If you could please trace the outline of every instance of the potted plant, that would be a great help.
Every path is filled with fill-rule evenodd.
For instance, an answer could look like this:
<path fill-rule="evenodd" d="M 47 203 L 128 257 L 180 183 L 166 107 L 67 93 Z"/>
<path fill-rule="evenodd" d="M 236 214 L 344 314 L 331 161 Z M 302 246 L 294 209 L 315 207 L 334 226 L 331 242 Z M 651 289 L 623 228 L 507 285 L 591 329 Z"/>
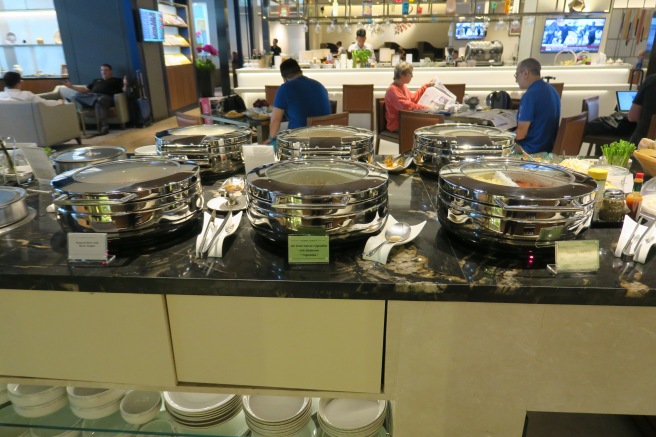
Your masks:
<path fill-rule="evenodd" d="M 200 46 L 195 47 L 198 53 L 195 63 L 199 88 L 200 97 L 214 97 L 214 88 L 212 78 L 213 73 L 216 69 L 216 66 L 211 58 L 219 54 L 218 50 L 210 44 L 207 44 Z"/>
<path fill-rule="evenodd" d="M 367 49 L 361 50 L 352 50 L 353 67 L 356 68 L 359 63 L 360 68 L 364 68 L 368 61 L 371 56 L 371 51 Z"/>

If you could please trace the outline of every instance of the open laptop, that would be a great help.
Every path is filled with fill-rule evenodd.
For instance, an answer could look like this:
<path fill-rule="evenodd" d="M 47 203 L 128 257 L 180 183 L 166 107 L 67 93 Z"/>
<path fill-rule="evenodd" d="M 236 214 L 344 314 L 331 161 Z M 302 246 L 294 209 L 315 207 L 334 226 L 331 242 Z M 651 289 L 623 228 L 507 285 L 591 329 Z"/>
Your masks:
<path fill-rule="evenodd" d="M 638 91 L 636 90 L 631 90 L 629 91 L 616 91 L 617 103 L 617 112 L 621 113 L 626 114 L 628 113 L 630 109 L 634 99 Z"/>

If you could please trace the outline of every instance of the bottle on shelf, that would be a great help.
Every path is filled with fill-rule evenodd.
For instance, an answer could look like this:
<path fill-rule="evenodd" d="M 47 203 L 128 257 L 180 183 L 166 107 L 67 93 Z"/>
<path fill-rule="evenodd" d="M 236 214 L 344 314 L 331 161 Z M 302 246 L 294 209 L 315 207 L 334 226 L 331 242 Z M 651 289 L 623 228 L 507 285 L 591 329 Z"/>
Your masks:
<path fill-rule="evenodd" d="M 629 215 L 632 219 L 636 220 L 639 209 L 642 202 L 642 196 L 640 192 L 641 190 L 644 179 L 644 173 L 636 173 L 632 192 L 627 195 L 626 202 L 629 209 Z"/>
<path fill-rule="evenodd" d="M 605 188 L 606 181 L 608 174 L 608 170 L 596 167 L 593 167 L 588 170 L 588 175 L 594 179 L 597 183 L 597 189 L 594 207 L 593 216 L 593 221 L 598 221 L 599 210 L 600 210 L 603 200 L 603 195 Z"/>

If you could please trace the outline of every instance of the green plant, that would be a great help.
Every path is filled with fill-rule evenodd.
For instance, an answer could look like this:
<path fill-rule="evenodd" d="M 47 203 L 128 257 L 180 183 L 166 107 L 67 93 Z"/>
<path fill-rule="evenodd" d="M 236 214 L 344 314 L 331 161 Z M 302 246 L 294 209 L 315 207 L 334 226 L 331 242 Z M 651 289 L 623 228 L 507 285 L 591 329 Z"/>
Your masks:
<path fill-rule="evenodd" d="M 362 64 L 360 65 L 365 65 L 368 61 L 371 56 L 371 51 L 367 49 L 362 49 L 364 50 L 356 50 L 352 51 L 352 58 L 354 62 L 354 65 L 358 63 Z"/>
<path fill-rule="evenodd" d="M 624 167 L 626 166 L 631 155 L 636 149 L 634 144 L 624 140 L 619 140 L 621 141 L 614 142 L 608 145 L 602 145 L 601 147 L 603 155 L 608 165 L 614 165 Z"/>
<path fill-rule="evenodd" d="M 196 49 L 199 54 L 195 62 L 196 67 L 199 71 L 210 72 L 214 71 L 216 68 L 216 66 L 210 57 L 217 56 L 219 52 L 215 47 L 210 44 L 207 44 L 202 46 L 198 46 Z"/>

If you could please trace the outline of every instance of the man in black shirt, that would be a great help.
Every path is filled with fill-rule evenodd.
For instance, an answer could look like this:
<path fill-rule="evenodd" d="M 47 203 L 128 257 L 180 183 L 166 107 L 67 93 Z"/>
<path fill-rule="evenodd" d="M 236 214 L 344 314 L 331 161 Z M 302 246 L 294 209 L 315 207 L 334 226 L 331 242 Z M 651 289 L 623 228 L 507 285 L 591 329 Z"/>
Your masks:
<path fill-rule="evenodd" d="M 282 49 L 281 51 L 281 47 L 278 46 L 278 39 L 273 39 L 271 48 L 270 49 L 271 53 L 272 51 L 273 56 L 277 56 L 281 55 Z"/>
<path fill-rule="evenodd" d="M 78 92 L 72 97 L 84 107 L 95 108 L 100 124 L 98 127 L 100 135 L 108 134 L 109 128 L 107 118 L 108 109 L 114 106 L 114 95 L 125 91 L 128 84 L 126 75 L 122 80 L 112 76 L 112 67 L 108 64 L 102 64 L 100 70 L 101 78 L 96 79 L 86 86 L 76 86 L 67 81 L 63 84 L 67 87 Z"/>
<path fill-rule="evenodd" d="M 636 128 L 629 141 L 637 145 L 641 139 L 647 137 L 651 121 L 652 115 L 656 114 L 656 75 L 649 75 L 640 87 L 627 116 L 628 120 L 637 123 Z"/>

